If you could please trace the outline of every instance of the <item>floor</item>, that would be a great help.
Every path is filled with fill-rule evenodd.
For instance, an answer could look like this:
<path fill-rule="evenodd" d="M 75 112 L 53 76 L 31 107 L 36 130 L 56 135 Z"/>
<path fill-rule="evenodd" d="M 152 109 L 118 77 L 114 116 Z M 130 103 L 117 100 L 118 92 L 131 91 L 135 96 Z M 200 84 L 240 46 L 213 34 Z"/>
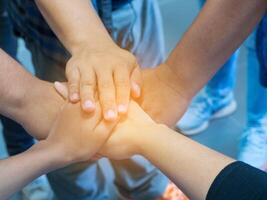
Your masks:
<path fill-rule="evenodd" d="M 197 136 L 191 137 L 195 140 L 210 147 L 223 153 L 229 156 L 236 157 L 237 151 L 238 141 L 243 129 L 245 125 L 246 103 L 246 52 L 244 48 L 241 48 L 241 54 L 239 60 L 237 82 L 235 93 L 237 100 L 238 104 L 238 108 L 236 112 L 231 116 L 226 118 L 214 121 L 210 125 L 208 130 Z M 195 16 L 197 15 L 198 7 L 197 1 L 193 0 L 159 0 L 163 16 L 164 27 L 165 31 L 166 45 L 169 53 L 175 44 L 183 34 L 186 29 L 192 22 Z M 19 57 L 22 62 L 32 71 L 32 67 L 30 63 L 30 55 L 26 50 L 21 42 L 19 50 Z M 6 152 L 3 141 L 2 134 L 0 134 L 0 157 L 6 157 Z M 13 198 L 14 200 L 19 198 Z M 107 173 L 111 173 L 110 171 Z"/>

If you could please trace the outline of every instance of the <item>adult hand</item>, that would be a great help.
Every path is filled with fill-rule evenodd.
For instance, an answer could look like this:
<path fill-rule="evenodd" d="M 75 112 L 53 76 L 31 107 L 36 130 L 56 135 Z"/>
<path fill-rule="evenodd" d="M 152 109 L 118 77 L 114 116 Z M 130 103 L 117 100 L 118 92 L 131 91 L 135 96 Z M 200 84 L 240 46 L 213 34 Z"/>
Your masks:
<path fill-rule="evenodd" d="M 140 140 L 142 140 L 142 135 L 146 134 L 149 132 L 153 132 L 157 127 L 162 125 L 156 124 L 142 109 L 135 101 L 131 101 L 129 105 L 129 110 L 127 116 L 120 120 L 113 132 L 111 136 L 103 147 L 100 151 L 95 158 L 106 157 L 117 160 L 126 159 L 136 154 L 141 154 L 142 148 Z"/>
<path fill-rule="evenodd" d="M 96 103 L 96 111 L 92 114 L 87 114 L 82 111 L 79 104 L 74 104 L 68 103 L 64 105 L 57 118 L 50 132 L 48 137 L 45 141 L 48 145 L 56 148 L 58 154 L 60 154 L 65 163 L 61 163 L 64 165 L 69 164 L 76 162 L 80 162 L 89 160 L 102 146 L 106 141 L 109 137 L 112 130 L 116 123 L 114 122 L 108 122 L 102 119 L 101 114 L 99 103 Z"/>
<path fill-rule="evenodd" d="M 95 110 L 95 102 L 96 90 L 99 97 L 101 105 L 103 111 L 103 115 L 106 120 L 113 120 L 117 118 L 118 113 L 126 113 L 128 109 L 128 106 L 131 90 L 134 97 L 140 97 L 140 79 L 139 67 L 135 58 L 131 53 L 118 47 L 117 45 L 111 43 L 100 49 L 95 49 L 91 52 L 86 44 L 74 52 L 66 67 L 66 75 L 68 80 L 69 100 L 74 103 L 81 99 L 81 104 L 84 111 L 91 112 Z M 134 70 L 135 72 L 132 77 L 131 77 Z"/>

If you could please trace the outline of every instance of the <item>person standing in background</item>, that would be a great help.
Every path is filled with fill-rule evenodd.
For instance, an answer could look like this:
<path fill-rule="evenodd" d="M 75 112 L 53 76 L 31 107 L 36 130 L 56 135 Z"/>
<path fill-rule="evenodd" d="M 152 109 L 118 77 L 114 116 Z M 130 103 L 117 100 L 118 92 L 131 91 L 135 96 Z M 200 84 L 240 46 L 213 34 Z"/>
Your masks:
<path fill-rule="evenodd" d="M 34 139 L 25 131 L 23 127 L 14 121 L 6 117 L 1 116 L 1 120 L 3 127 L 3 134 L 9 156 L 13 156 L 21 153 L 25 151 L 31 147 L 34 143 Z M 0 47 L 8 53 L 12 58 L 16 59 L 18 44 L 17 39 L 14 35 L 12 31 L 12 26 L 10 20 L 8 16 L 7 7 L 7 0 L 0 0 Z M 31 183 L 22 189 L 21 194 L 23 199 L 28 200 L 47 200 L 52 199 L 52 192 L 50 188 L 45 175 L 38 178 Z"/>
<path fill-rule="evenodd" d="M 240 143 L 240 147 L 238 159 L 260 169 L 267 170 L 266 166 L 267 160 L 267 87 L 267 82 L 266 63 L 267 59 L 266 54 L 267 42 L 266 44 L 267 36 L 266 32 L 267 28 L 267 15 L 262 20 L 257 29 L 253 33 L 246 41 L 245 44 L 247 48 L 248 78 L 247 76 L 248 83 L 247 104 L 247 121 L 246 128 L 242 136 Z"/>

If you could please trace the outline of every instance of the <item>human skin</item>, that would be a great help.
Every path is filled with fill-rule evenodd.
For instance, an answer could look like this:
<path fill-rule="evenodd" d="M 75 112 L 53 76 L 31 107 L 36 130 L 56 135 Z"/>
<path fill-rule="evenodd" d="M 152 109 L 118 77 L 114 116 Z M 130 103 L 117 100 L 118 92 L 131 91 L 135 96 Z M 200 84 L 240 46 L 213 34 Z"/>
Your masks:
<path fill-rule="evenodd" d="M 251 32 L 266 12 L 267 4 L 267 0 L 257 0 L 253 1 L 247 0 L 227 0 L 223 1 L 217 0 L 207 0 L 203 8 L 193 23 L 189 28 L 166 61 L 166 65 L 170 68 L 185 89 L 183 91 L 188 98 L 192 98 L 226 61 L 231 54 L 235 51 Z"/>
<path fill-rule="evenodd" d="M 99 157 L 104 156 L 117 160 L 126 159 L 136 154 L 144 156 L 167 175 L 190 199 L 201 200 L 205 199 L 211 185 L 218 174 L 228 165 L 234 161 L 234 160 L 210 149 L 176 132 L 164 125 L 155 123 L 135 102 L 131 102 L 129 108 L 128 116 L 123 120 L 120 121 L 114 130 L 111 136 L 100 152 L 98 154 Z"/>
<path fill-rule="evenodd" d="M 7 199 L 14 193 L 31 181 L 41 175 L 65 166 L 78 162 L 88 161 L 99 150 L 109 137 L 112 130 L 116 123 L 109 123 L 102 119 L 99 103 L 96 104 L 96 112 L 92 115 L 85 114 L 80 108 L 79 104 L 66 103 L 60 111 L 51 129 L 47 138 L 36 144 L 27 151 L 12 157 L 0 161 L 0 191 L 1 199 Z"/>
<path fill-rule="evenodd" d="M 0 49 L 0 58 L 1 62 L 0 69 L 0 113 L 13 119 L 24 126 L 31 135 L 41 141 L 25 152 L 21 154 L 0 161 L 0 193 L 1 199 L 6 199 L 26 184 L 41 175 L 70 164 L 89 160 L 99 150 L 109 137 L 112 130 L 116 124 L 116 121 L 112 122 L 107 122 L 102 118 L 100 104 L 96 102 L 95 113 L 85 113 L 80 108 L 80 103 L 72 104 L 65 101 L 55 90 L 52 84 L 42 81 L 34 77 L 23 69 L 19 64 Z"/>
<path fill-rule="evenodd" d="M 191 199 L 201 200 L 205 199 L 211 185 L 218 174 L 228 165 L 234 161 L 234 160 L 193 141 L 169 128 L 165 125 L 154 122 L 148 114 L 135 102 L 131 101 L 129 105 L 129 113 L 120 120 L 112 132 L 112 134 L 103 147 L 93 158 L 98 159 L 102 157 L 106 157 L 117 160 L 127 159 L 137 154 L 145 157 L 161 170 Z M 67 97 L 67 88 L 62 84 L 56 82 L 55 87 L 59 93 L 63 94 L 63 97 Z"/>
<path fill-rule="evenodd" d="M 61 107 L 64 103 L 64 99 L 54 90 L 53 84 L 48 83 L 40 80 L 34 77 L 24 69 L 22 68 L 20 64 L 10 57 L 3 51 L 0 48 L 0 58 L 1 62 L 0 69 L 1 67 L 0 74 L 0 113 L 5 116 L 13 119 L 19 123 L 34 137 L 38 139 L 42 139 L 46 138 L 59 111 Z"/>
<path fill-rule="evenodd" d="M 172 128 L 181 117 L 192 99 L 197 93 L 210 79 L 226 61 L 227 59 L 234 51 L 246 38 L 260 20 L 266 11 L 267 0 L 226 0 L 222 1 L 218 0 L 207 0 L 205 5 L 193 23 L 189 28 L 165 62 L 154 69 L 142 71 L 143 79 L 142 98 L 138 101 L 142 107 L 152 118 L 158 122 L 166 124 Z"/>
<path fill-rule="evenodd" d="M 35 1 L 43 15 L 55 33 L 66 48 L 70 52 L 71 57 L 66 66 L 66 75 L 68 80 L 69 100 L 74 103 L 81 100 L 83 110 L 89 112 L 93 112 L 95 108 L 96 93 L 99 97 L 105 120 L 112 120 L 116 119 L 119 113 L 127 113 L 131 90 L 133 97 L 140 97 L 140 87 L 141 81 L 138 64 L 133 54 L 117 46 L 109 35 L 107 31 L 96 13 L 91 2 L 87 0 L 78 0 L 74 1 L 56 0 L 52 1 L 48 0 L 37 0 Z"/>
<path fill-rule="evenodd" d="M 208 0 L 200 13 L 192 25 L 184 35 L 165 63 L 152 70 L 146 70 L 142 71 L 143 82 L 142 95 L 142 99 L 138 101 L 149 115 L 158 122 L 164 123 L 173 127 L 183 114 L 193 97 L 223 64 L 227 59 L 249 34 L 265 13 L 267 4 L 266 0 L 257 0 L 253 1 L 247 0 L 227 0 L 223 1 L 215 0 Z M 78 29 L 69 29 L 64 33 L 73 33 L 74 39 Z M 44 5 L 49 6 L 49 2 L 44 1 Z M 51 10 L 47 8 L 43 9 L 40 10 Z M 42 0 L 39 4 L 42 6 Z M 60 30 L 64 28 L 56 28 Z M 83 32 L 78 31 L 82 35 Z M 52 11 L 49 15 L 51 17 Z M 160 87 L 153 87 L 157 85 Z"/>

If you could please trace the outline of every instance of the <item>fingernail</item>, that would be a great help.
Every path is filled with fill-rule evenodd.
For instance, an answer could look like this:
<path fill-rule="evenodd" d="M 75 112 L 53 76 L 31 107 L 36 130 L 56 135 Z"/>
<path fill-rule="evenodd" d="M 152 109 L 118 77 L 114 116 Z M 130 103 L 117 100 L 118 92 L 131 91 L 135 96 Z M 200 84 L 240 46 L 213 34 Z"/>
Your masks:
<path fill-rule="evenodd" d="M 59 88 L 63 86 L 62 85 L 60 82 L 56 81 L 54 83 L 55 87 Z"/>
<path fill-rule="evenodd" d="M 106 113 L 105 118 L 108 120 L 113 120 L 117 118 L 117 114 L 112 110 L 108 110 Z"/>
<path fill-rule="evenodd" d="M 139 85 L 135 83 L 131 83 L 133 84 L 133 88 L 137 97 L 139 97 L 141 95 L 141 91 Z"/>
<path fill-rule="evenodd" d="M 73 93 L 75 94 L 72 94 L 70 98 L 72 102 L 73 101 L 78 101 L 79 99 L 79 95 L 77 93 Z"/>
<path fill-rule="evenodd" d="M 126 113 L 127 111 L 127 106 L 126 106 L 122 104 L 121 103 L 118 107 L 118 112 L 121 113 Z"/>
<path fill-rule="evenodd" d="M 84 103 L 84 108 L 89 110 L 93 110 L 95 107 L 95 106 L 92 101 L 88 100 L 87 99 Z"/>

